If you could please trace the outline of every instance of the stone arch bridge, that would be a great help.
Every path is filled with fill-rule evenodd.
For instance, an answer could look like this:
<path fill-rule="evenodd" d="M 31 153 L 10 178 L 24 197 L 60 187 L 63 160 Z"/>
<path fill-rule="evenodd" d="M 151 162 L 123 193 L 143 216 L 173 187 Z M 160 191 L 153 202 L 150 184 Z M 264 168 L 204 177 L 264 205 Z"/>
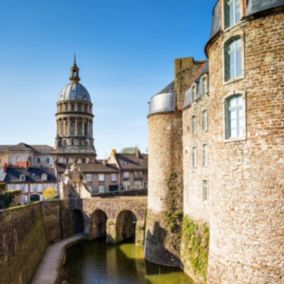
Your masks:
<path fill-rule="evenodd" d="M 62 228 L 66 235 L 70 235 L 73 233 L 83 232 L 91 239 L 102 237 L 106 237 L 106 241 L 110 243 L 117 243 L 131 237 L 135 237 L 135 244 L 140 245 L 144 242 L 145 221 L 147 206 L 147 196 L 116 196 L 114 197 L 95 197 L 83 199 L 72 199 L 63 201 L 62 205 L 65 210 L 62 210 L 63 220 L 69 220 L 69 222 L 63 222 Z"/>

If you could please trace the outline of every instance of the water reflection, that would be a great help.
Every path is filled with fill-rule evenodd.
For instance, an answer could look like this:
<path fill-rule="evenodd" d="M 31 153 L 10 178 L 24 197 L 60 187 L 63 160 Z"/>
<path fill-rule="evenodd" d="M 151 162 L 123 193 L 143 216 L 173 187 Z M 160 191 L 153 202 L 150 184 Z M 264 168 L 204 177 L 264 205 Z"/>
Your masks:
<path fill-rule="evenodd" d="M 143 258 L 143 249 L 134 245 L 133 243 L 123 243 L 119 245 L 106 245 L 104 240 L 98 240 L 94 241 L 84 241 L 68 249 L 67 254 L 67 260 L 63 269 L 62 278 L 61 283 L 68 284 L 137 284 L 143 283 L 160 284 L 193 284 L 192 280 L 186 275 L 178 269 L 163 267 L 146 262 Z"/>

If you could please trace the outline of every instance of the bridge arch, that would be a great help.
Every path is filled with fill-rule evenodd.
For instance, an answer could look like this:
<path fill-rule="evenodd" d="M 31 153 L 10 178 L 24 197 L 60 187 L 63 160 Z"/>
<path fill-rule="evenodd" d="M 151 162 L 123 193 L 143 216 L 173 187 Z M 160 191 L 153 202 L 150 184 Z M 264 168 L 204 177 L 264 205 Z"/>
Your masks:
<path fill-rule="evenodd" d="M 122 210 L 117 214 L 116 221 L 116 241 L 119 242 L 123 241 L 127 239 L 133 239 L 135 242 L 136 232 L 137 217 L 136 214 L 131 210 Z"/>
<path fill-rule="evenodd" d="M 85 224 L 84 220 L 84 216 L 81 210 L 79 209 L 74 209 L 73 212 L 72 211 L 74 233 L 76 234 L 80 233 L 84 233 Z"/>
<path fill-rule="evenodd" d="M 105 211 L 101 209 L 96 209 L 92 214 L 90 220 L 90 236 L 92 239 L 101 238 L 105 238 L 107 234 L 107 223 L 108 217 Z"/>

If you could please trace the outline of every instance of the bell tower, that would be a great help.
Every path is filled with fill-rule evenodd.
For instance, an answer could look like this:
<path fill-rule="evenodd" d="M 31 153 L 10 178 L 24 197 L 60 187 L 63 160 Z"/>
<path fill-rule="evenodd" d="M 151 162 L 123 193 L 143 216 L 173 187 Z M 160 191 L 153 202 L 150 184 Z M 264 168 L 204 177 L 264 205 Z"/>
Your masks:
<path fill-rule="evenodd" d="M 85 87 L 81 83 L 80 85 L 79 69 L 76 62 L 76 58 L 74 55 L 74 62 L 71 68 L 70 82 L 64 87 L 60 93 L 57 103 L 56 121 L 57 125 L 57 130 L 55 146 L 55 153 L 57 157 L 57 162 L 66 164 L 81 163 L 95 163 L 96 153 L 94 145 L 93 132 L 93 105 L 89 94 Z"/>

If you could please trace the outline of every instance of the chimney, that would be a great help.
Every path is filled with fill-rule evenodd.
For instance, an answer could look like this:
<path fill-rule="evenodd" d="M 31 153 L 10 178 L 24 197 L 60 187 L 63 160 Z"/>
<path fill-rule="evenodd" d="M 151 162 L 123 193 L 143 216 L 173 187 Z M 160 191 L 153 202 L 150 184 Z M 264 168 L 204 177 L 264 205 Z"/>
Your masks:
<path fill-rule="evenodd" d="M 116 149 L 112 149 L 111 156 L 115 156 L 117 152 Z"/>
<path fill-rule="evenodd" d="M 107 164 L 107 160 L 103 160 L 103 165 L 106 166 Z"/>

